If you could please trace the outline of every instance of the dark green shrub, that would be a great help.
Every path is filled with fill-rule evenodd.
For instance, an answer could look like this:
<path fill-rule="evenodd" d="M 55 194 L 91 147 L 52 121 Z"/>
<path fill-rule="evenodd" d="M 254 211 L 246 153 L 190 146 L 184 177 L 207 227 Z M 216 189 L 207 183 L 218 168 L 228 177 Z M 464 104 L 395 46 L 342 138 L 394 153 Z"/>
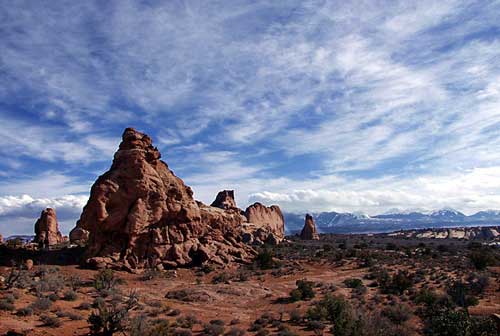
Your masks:
<path fill-rule="evenodd" d="M 260 250 L 258 254 L 255 259 L 255 262 L 260 269 L 270 269 L 275 267 L 276 265 L 272 251 L 269 249 L 265 248 L 261 250 Z"/>
<path fill-rule="evenodd" d="M 98 272 L 94 278 L 94 288 L 99 291 L 109 291 L 115 288 L 116 286 L 117 285 L 121 283 L 121 280 L 115 276 L 114 271 L 110 269 L 103 269 Z"/>
<path fill-rule="evenodd" d="M 17 310 L 16 315 L 21 316 L 29 316 L 33 315 L 33 310 L 32 308 L 28 306 L 28 307 L 21 308 Z"/>
<path fill-rule="evenodd" d="M 363 286 L 363 283 L 361 279 L 353 278 L 349 278 L 351 279 L 345 279 L 343 283 L 349 288 L 358 288 Z"/>
<path fill-rule="evenodd" d="M 129 296 L 122 301 L 112 300 L 109 302 L 104 301 L 104 300 L 97 302 L 97 309 L 89 316 L 88 321 L 90 325 L 91 333 L 95 335 L 112 335 L 115 333 L 124 331 L 129 321 L 129 312 L 138 306 L 138 298 L 134 291 Z"/>
<path fill-rule="evenodd" d="M 303 280 L 297 280 L 296 282 L 297 288 L 291 291 L 290 294 L 290 298 L 292 301 L 307 300 L 314 298 L 315 294 L 313 286 L 314 286 L 314 283 L 309 281 Z"/>
<path fill-rule="evenodd" d="M 410 318 L 411 314 L 411 313 L 409 309 L 406 305 L 398 304 L 399 305 L 391 306 L 387 307 L 382 310 L 382 315 L 386 317 L 391 321 L 396 324 L 401 324 L 408 320 Z"/>
<path fill-rule="evenodd" d="M 457 311 L 449 309 L 440 312 L 435 315 L 430 317 L 426 322 L 424 330 L 425 335 L 432 336 L 469 336 L 470 334 L 471 323 L 469 319 L 468 314 L 464 311 Z"/>
<path fill-rule="evenodd" d="M 224 333 L 224 327 L 223 325 L 208 323 L 209 324 L 205 324 L 203 330 L 204 335 L 211 336 L 216 336 L 223 335 Z"/>
<path fill-rule="evenodd" d="M 63 294 L 63 299 L 67 301 L 75 301 L 78 297 L 77 293 L 73 290 L 72 289 L 65 291 Z"/>
<path fill-rule="evenodd" d="M 42 320 L 44 326 L 46 326 L 56 328 L 61 326 L 62 324 L 60 320 L 56 317 L 55 317 L 48 315 L 43 315 L 41 316 L 40 317 L 41 322 Z"/>
<path fill-rule="evenodd" d="M 30 306 L 31 308 L 36 311 L 39 312 L 48 310 L 52 305 L 53 301 L 45 297 L 38 297 Z"/>
<path fill-rule="evenodd" d="M 15 309 L 15 308 L 14 304 L 5 299 L 1 299 L 0 302 L 0 310 L 7 311 L 14 311 Z"/>

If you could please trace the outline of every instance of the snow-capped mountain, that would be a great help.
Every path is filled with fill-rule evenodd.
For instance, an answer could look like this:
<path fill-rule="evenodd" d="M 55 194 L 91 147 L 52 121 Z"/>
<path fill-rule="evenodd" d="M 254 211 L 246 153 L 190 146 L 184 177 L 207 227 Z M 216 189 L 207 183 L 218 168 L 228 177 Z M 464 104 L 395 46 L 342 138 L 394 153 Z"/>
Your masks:
<path fill-rule="evenodd" d="M 403 210 L 393 209 L 383 214 L 374 216 L 370 216 L 360 213 L 341 213 L 333 211 L 329 212 L 313 213 L 312 215 L 320 232 L 340 232 L 344 233 L 365 232 L 385 232 L 393 230 L 439 227 L 446 227 L 476 225 L 500 225 L 500 210 L 491 210 L 481 211 L 468 217 L 461 212 L 450 208 L 445 208 L 440 210 L 430 211 L 426 211 L 418 209 L 410 210 Z M 304 224 L 304 218 L 305 214 L 292 214 L 284 213 L 287 232 L 292 233 L 301 230 Z"/>

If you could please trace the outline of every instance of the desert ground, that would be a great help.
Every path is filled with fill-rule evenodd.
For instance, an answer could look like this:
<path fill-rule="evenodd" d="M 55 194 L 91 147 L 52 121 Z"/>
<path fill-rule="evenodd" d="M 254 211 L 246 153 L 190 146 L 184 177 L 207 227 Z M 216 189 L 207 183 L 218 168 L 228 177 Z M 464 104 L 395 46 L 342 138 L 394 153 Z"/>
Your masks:
<path fill-rule="evenodd" d="M 461 240 L 411 239 L 365 235 L 322 235 L 320 241 L 302 241 L 293 236 L 279 246 L 262 246 L 254 262 L 249 264 L 212 265 L 168 270 L 148 269 L 136 274 L 122 271 L 85 269 L 78 265 L 78 248 L 64 248 L 55 260 L 40 252 L 3 250 L 2 263 L 14 262 L 15 266 L 0 268 L 4 280 L 0 296 L 0 335 L 73 335 L 106 334 L 105 329 L 96 330 L 106 314 L 116 314 L 116 331 L 107 330 L 107 334 L 147 335 L 320 335 L 444 335 L 432 317 L 449 318 L 456 330 L 458 335 L 498 335 L 494 314 L 500 313 L 500 267 L 496 266 L 499 250 Z M 26 258 L 32 258 L 35 266 L 26 265 Z"/>

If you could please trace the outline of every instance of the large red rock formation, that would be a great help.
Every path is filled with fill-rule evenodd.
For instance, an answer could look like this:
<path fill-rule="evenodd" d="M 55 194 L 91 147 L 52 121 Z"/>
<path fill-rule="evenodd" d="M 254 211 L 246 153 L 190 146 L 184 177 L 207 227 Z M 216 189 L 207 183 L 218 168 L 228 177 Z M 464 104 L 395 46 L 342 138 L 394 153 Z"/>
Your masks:
<path fill-rule="evenodd" d="M 312 216 L 308 214 L 306 214 L 305 219 L 305 223 L 300 235 L 300 238 L 304 240 L 319 240 L 319 236 L 316 227 L 314 220 Z"/>
<path fill-rule="evenodd" d="M 35 237 L 34 242 L 39 244 L 40 247 L 50 247 L 59 244 L 63 242 L 63 238 L 59 229 L 55 210 L 51 208 L 47 208 L 41 212 L 40 218 L 36 221 L 34 229 L 35 231 Z"/>
<path fill-rule="evenodd" d="M 285 235 L 284 220 L 283 214 L 278 206 L 274 205 L 268 207 L 258 202 L 257 202 L 247 207 L 244 214 L 250 224 L 251 223 L 257 229 L 264 230 L 272 234 L 272 237 L 269 237 L 268 242 L 269 240 L 279 242 L 283 240 Z"/>
<path fill-rule="evenodd" d="M 225 210 L 234 209 L 238 209 L 234 198 L 234 190 L 223 190 L 218 193 L 215 200 L 212 202 L 211 206 L 214 207 L 220 208 Z"/>
<path fill-rule="evenodd" d="M 246 218 L 233 209 L 226 210 L 216 207 L 210 207 L 194 200 L 192 190 L 168 168 L 167 164 L 160 160 L 160 154 L 148 136 L 133 129 L 127 128 L 109 171 L 99 177 L 92 187 L 90 197 L 75 228 L 70 235 L 72 242 L 85 239 L 88 232 L 87 251 L 87 262 L 96 266 L 122 266 L 130 270 L 147 266 L 161 266 L 174 267 L 202 263 L 209 260 L 218 263 L 250 260 L 255 251 L 242 242 L 242 228 Z"/>

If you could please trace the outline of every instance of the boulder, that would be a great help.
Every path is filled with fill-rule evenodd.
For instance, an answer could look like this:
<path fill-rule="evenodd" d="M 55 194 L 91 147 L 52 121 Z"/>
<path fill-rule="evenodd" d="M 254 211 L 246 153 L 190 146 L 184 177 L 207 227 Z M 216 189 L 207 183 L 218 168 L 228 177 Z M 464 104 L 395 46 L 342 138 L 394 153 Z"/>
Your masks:
<path fill-rule="evenodd" d="M 0 233 L 0 244 L 3 244 L 3 242 L 4 244 L 3 237 Z"/>
<path fill-rule="evenodd" d="M 61 233 L 59 229 L 55 209 L 48 208 L 43 210 L 39 219 L 36 221 L 34 229 L 35 231 L 35 235 L 34 242 L 42 248 L 47 248 L 59 244 L 63 242 L 63 238 Z"/>
<path fill-rule="evenodd" d="M 300 234 L 300 238 L 304 240 L 319 240 L 319 236 L 317 232 L 316 226 L 314 220 L 312 216 L 306 213 L 304 226 Z"/>
<path fill-rule="evenodd" d="M 78 226 L 79 225 L 77 222 L 77 226 L 70 231 L 69 238 L 70 242 L 74 244 L 82 245 L 86 244 L 89 238 L 89 231 L 86 230 Z"/>
<path fill-rule="evenodd" d="M 76 227 L 70 234 L 71 242 L 87 239 L 87 245 L 85 258 L 87 263 L 97 268 L 112 266 L 130 270 L 146 267 L 175 267 L 199 264 L 210 261 L 222 263 L 234 261 L 244 262 L 250 261 L 256 252 L 249 246 L 242 242 L 242 223 L 247 220 L 240 212 L 226 209 L 224 204 L 231 206 L 230 193 L 223 194 L 223 201 L 218 203 L 224 208 L 208 206 L 194 200 L 192 190 L 170 170 L 167 164 L 160 159 L 160 152 L 153 145 L 150 137 L 131 128 L 127 128 L 123 134 L 121 143 L 109 170 L 97 179 L 91 189 L 89 200 L 84 208 Z"/>

